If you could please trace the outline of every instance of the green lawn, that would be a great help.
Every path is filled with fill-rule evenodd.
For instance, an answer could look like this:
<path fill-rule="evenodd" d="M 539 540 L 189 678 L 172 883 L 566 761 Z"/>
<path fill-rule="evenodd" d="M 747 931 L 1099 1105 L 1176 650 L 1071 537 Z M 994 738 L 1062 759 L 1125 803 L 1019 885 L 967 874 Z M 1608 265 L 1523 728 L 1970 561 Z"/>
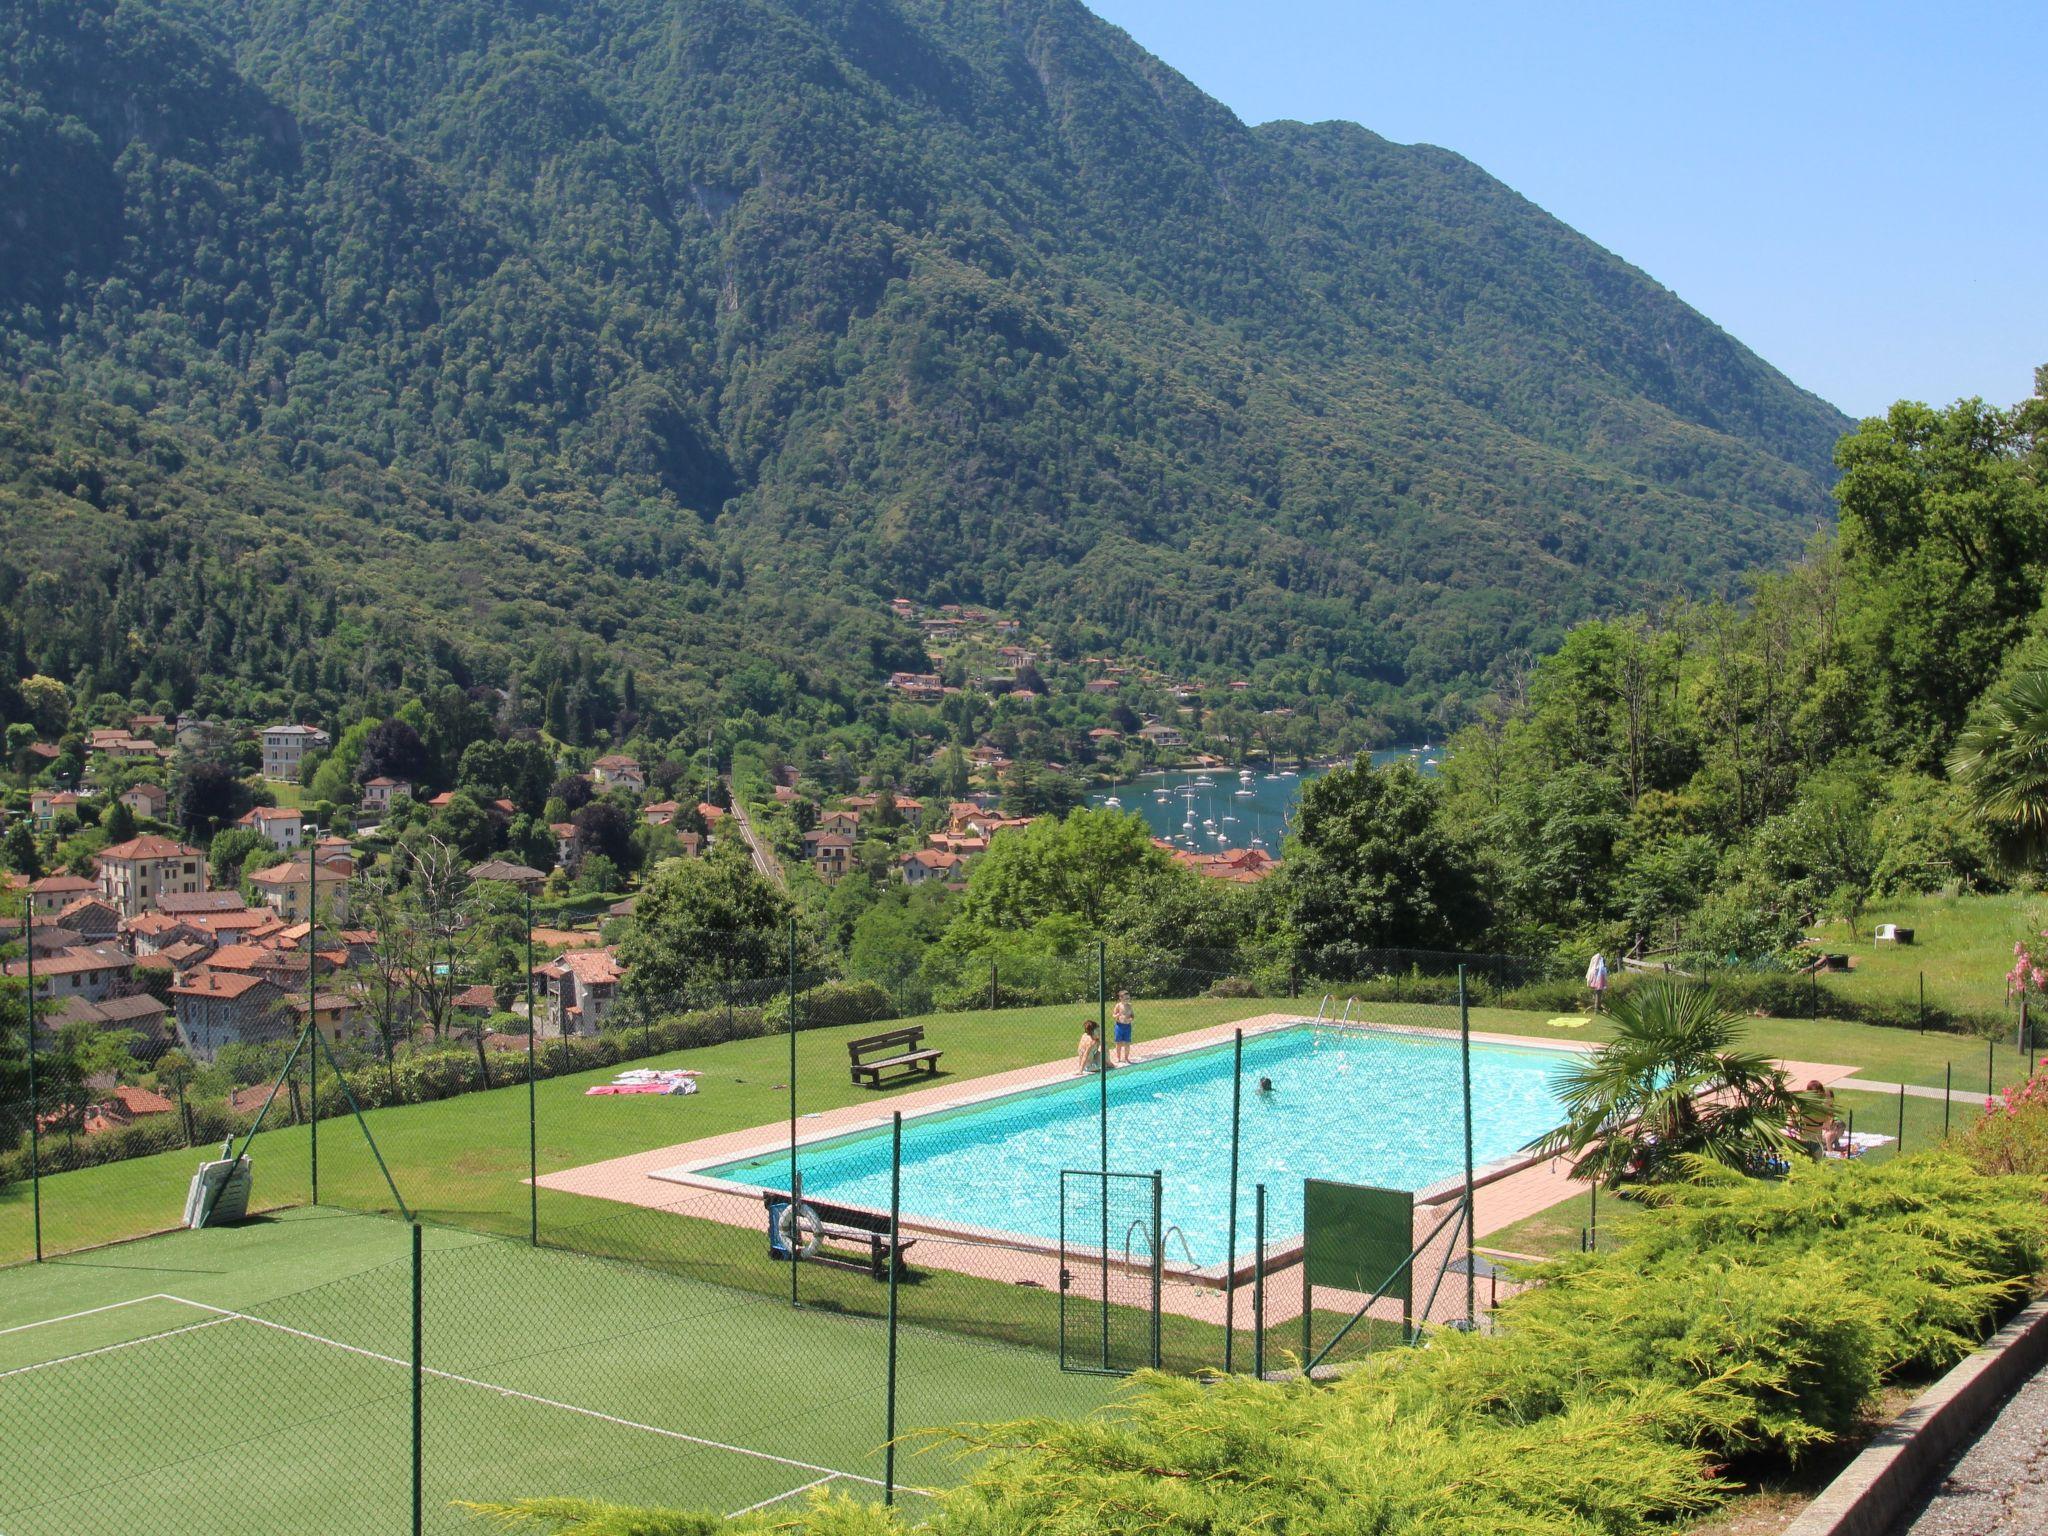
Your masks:
<path fill-rule="evenodd" d="M 613 1075 L 607 1068 L 540 1083 L 537 1088 L 539 1166 L 545 1172 L 780 1119 L 787 1113 L 788 1043 L 784 1036 L 653 1057 L 650 1065 L 694 1065 L 704 1071 L 703 1092 L 688 1098 L 586 1098 L 582 1090 Z M 407 1201 L 430 1220 L 486 1231 L 524 1233 L 528 1220 L 526 1089 L 521 1085 L 432 1104 L 371 1111 L 367 1119 Z M 42 1188 L 45 1252 L 66 1251 L 177 1226 L 195 1154 L 180 1152 L 49 1177 Z M 1957 1087 L 1983 1087 L 1987 1046 L 1972 1038 L 1819 1020 L 1762 1020 L 1754 1026 L 1754 1043 L 1780 1056 L 1852 1065 L 1870 1079 L 1941 1086 L 1944 1065 L 1953 1063 Z M 922 1020 L 949 1073 L 965 1078 L 1066 1056 L 1087 1004 L 930 1016 Z M 393 1203 L 352 1122 L 327 1120 L 320 1128 L 322 1200 L 362 1209 L 389 1210 Z M 857 1102 L 886 1104 L 887 1096 L 848 1083 L 844 1040 L 869 1026 L 805 1032 L 797 1038 L 801 1113 Z M 308 1203 L 311 1191 L 308 1129 L 267 1130 L 255 1148 L 257 1203 L 276 1207 Z M 1305 1004 L 1253 999 L 1141 1003 L 1140 1030 L 1148 1038 Z M 1550 1029 L 1543 1014 L 1475 1008 L 1474 1029 L 1552 1039 L 1597 1040 L 1605 1036 L 1604 1020 L 1573 1032 Z M 0 1190 L 0 1262 L 32 1255 L 30 1188 L 19 1184 Z M 582 1224 L 615 1211 L 610 1204 L 542 1190 L 542 1229 Z M 1454 1009 L 1377 1003 L 1364 1012 L 1373 1019 L 1455 1027 Z M 1998 1086 L 2025 1076 L 2026 1059 L 2006 1045 L 1994 1049 L 1991 1076 Z"/>
<path fill-rule="evenodd" d="M 410 1513 L 412 1280 L 407 1228 L 380 1218 L 306 1209 L 230 1229 L 170 1235 L 0 1276 L 0 1526 L 17 1536 L 127 1529 L 200 1533 L 253 1528 L 378 1533 L 405 1528 Z M 879 1327 L 653 1271 L 466 1233 L 427 1228 L 422 1284 L 426 1528 L 452 1530 L 466 1521 L 458 1502 L 545 1494 L 736 1510 L 830 1476 L 835 1490 L 874 1497 L 885 1437 L 886 1333 Z M 1092 1410 L 1114 1397 L 1112 1381 L 1060 1373 L 1048 1358 L 910 1327 L 899 1339 L 898 1430 Z M 959 1479 L 963 1462 L 905 1449 L 897 1468 L 901 1483 L 929 1488 Z"/>
<path fill-rule="evenodd" d="M 1996 1013 L 2006 1007 L 2004 978 L 2011 965 L 2013 942 L 2048 927 L 2048 901 L 2038 894 L 1919 896 L 1871 905 L 1853 926 L 1839 921 L 1818 927 L 1813 934 L 1827 950 L 1852 956 L 1851 972 L 1826 976 L 1823 984 L 1849 998 L 1916 1000 L 1923 975 L 1927 999 L 1950 1008 Z M 1874 931 L 1883 922 L 1914 928 L 1916 941 L 1909 946 L 1875 942 Z"/>

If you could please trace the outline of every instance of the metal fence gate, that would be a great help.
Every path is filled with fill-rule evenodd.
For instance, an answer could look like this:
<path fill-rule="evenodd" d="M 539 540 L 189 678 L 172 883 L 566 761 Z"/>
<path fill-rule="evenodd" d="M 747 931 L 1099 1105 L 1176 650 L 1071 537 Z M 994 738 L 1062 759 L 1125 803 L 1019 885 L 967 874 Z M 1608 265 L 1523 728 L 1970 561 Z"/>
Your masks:
<path fill-rule="evenodd" d="M 1069 1371 L 1118 1374 L 1160 1365 L 1162 1269 L 1161 1224 L 1162 1186 L 1160 1172 L 1142 1174 L 1093 1170 L 1063 1170 L 1060 1176 L 1060 1367 Z"/>

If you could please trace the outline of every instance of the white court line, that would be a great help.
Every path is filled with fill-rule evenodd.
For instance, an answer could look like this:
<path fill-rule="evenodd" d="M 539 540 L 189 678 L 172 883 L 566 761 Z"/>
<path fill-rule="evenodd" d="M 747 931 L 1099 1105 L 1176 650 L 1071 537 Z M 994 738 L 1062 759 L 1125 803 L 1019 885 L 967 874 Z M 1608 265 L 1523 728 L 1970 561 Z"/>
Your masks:
<path fill-rule="evenodd" d="M 728 1513 L 724 1518 L 735 1519 L 749 1513 L 757 1511 L 814 1489 L 834 1480 L 836 1474 L 823 1477 Z"/>
<path fill-rule="evenodd" d="M 153 1293 L 127 1300 L 32 1322 L 0 1329 L 0 1336 L 31 1330 L 124 1308 L 151 1301 L 168 1299 L 160 1294 Z"/>
<path fill-rule="evenodd" d="M 508 1397 L 675 1440 L 822 1474 L 821 1480 L 843 1478 L 882 1488 L 882 1480 L 636 1421 L 458 1374 L 423 1366 L 422 1374 L 458 1384 L 473 1386 Z M 410 1370 L 413 1362 L 248 1314 L 165 1293 L 163 1298 L 216 1314 L 218 1320 L 242 1320 L 292 1336 Z M 903 1491 L 924 1494 L 929 1491 L 906 1487 Z"/>
<path fill-rule="evenodd" d="M 120 1351 L 139 1345 L 154 1342 L 213 1327 L 230 1319 L 226 1317 L 216 1317 L 203 1322 L 165 1331 L 0 1372 L 0 1381 L 23 1375 Z"/>

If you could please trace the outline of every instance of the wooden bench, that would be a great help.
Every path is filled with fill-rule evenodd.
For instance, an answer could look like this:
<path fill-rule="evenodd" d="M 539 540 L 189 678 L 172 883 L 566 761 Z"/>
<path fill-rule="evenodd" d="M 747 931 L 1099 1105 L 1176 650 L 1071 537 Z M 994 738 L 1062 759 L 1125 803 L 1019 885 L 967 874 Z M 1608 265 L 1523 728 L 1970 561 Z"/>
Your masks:
<path fill-rule="evenodd" d="M 802 1257 L 802 1261 L 865 1272 L 878 1281 L 888 1278 L 888 1266 L 893 1262 L 898 1279 L 909 1274 L 902 1255 L 917 1239 L 892 1240 L 889 1218 L 885 1214 L 805 1198 L 801 1204 L 818 1217 L 820 1242 L 817 1251 Z M 775 1231 L 776 1207 L 787 1204 L 787 1195 L 764 1191 L 763 1204 L 769 1214 L 772 1258 L 785 1259 L 790 1255 L 778 1247 Z M 827 1243 L 856 1250 L 853 1254 L 828 1251 Z"/>
<path fill-rule="evenodd" d="M 936 1074 L 941 1054 L 940 1050 L 921 1048 L 925 1030 L 918 1025 L 848 1042 L 851 1078 L 853 1085 L 884 1086 L 883 1072 L 895 1072 L 907 1076 Z"/>

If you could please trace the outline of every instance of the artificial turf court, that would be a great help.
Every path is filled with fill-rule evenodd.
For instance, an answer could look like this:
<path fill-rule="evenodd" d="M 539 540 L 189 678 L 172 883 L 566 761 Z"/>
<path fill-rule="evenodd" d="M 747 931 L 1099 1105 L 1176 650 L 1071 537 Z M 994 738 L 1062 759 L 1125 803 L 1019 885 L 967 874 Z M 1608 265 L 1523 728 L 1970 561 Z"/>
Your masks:
<path fill-rule="evenodd" d="M 175 1234 L 11 1271 L 0 1284 L 0 1531 L 12 1536 L 113 1531 L 211 1533 L 239 1529 L 382 1533 L 409 1528 L 412 1508 L 413 1270 L 409 1230 L 400 1221 L 321 1210 L 292 1211 L 234 1228 Z M 463 1503 L 529 1496 L 577 1496 L 735 1512 L 825 1489 L 874 1499 L 884 1471 L 886 1331 L 877 1325 L 634 1266 L 463 1232 L 427 1228 L 421 1272 L 423 1505 L 426 1529 L 454 1529 L 478 1518 Z M 1051 1358 L 909 1327 L 899 1333 L 899 1430 L 1093 1410 L 1114 1398 L 1114 1383 L 1060 1372 Z M 911 1491 L 958 1481 L 969 1464 L 926 1439 L 899 1448 L 897 1481 Z"/>

